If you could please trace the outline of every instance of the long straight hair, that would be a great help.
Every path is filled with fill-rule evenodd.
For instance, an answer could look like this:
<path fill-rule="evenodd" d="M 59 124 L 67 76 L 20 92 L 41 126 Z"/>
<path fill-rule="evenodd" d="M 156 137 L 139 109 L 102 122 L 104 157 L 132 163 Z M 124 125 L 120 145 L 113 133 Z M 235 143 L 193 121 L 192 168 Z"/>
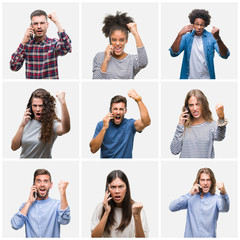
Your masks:
<path fill-rule="evenodd" d="M 116 230 L 121 231 L 121 232 L 128 226 L 131 221 L 132 215 L 132 201 L 131 197 L 130 188 L 127 176 L 120 170 L 113 170 L 115 171 L 110 172 L 106 180 L 106 187 L 105 189 L 107 190 L 110 183 L 117 178 L 121 179 L 126 185 L 126 194 L 124 199 L 122 203 L 122 219 L 120 224 L 117 228 Z M 104 231 L 108 233 L 109 234 L 111 233 L 111 229 L 115 222 L 114 211 L 116 204 L 113 200 L 109 201 L 109 203 L 111 207 L 111 211 L 110 211 Z M 102 210 L 102 214 L 101 219 L 103 216 L 105 211 L 104 206 Z"/>

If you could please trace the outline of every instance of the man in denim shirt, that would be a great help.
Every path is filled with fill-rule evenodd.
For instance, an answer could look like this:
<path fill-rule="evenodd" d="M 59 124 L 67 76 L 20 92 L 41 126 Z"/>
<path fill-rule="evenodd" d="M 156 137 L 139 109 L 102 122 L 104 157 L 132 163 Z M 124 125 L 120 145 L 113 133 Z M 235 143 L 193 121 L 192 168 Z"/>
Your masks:
<path fill-rule="evenodd" d="M 207 10 L 194 9 L 189 15 L 189 19 L 191 24 L 183 27 L 169 50 L 172 57 L 176 57 L 184 50 L 184 54 L 181 71 L 180 79 L 216 79 L 215 74 L 213 58 L 214 58 L 214 50 L 216 50 L 220 57 L 225 59 L 229 57 L 230 53 L 228 49 L 225 45 L 220 37 L 218 28 L 213 27 L 211 33 L 203 29 L 210 24 L 210 16 Z"/>

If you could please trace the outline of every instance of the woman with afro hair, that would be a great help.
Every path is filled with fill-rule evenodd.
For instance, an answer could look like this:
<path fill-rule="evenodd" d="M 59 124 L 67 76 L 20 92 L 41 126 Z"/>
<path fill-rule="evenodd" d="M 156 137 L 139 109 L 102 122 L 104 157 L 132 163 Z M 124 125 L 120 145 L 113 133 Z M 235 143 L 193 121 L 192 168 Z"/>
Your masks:
<path fill-rule="evenodd" d="M 144 47 L 140 37 L 137 29 L 137 25 L 131 17 L 127 16 L 127 13 L 123 13 L 117 12 L 115 16 L 109 15 L 104 18 L 102 31 L 107 39 L 109 37 L 109 43 L 104 52 L 97 53 L 93 61 L 93 79 L 134 79 L 135 75 L 143 68 L 147 66 L 148 61 L 146 51 Z M 124 51 L 125 45 L 128 41 L 128 33 L 131 32 L 135 38 L 137 49 L 137 55 L 128 54 Z"/>
<path fill-rule="evenodd" d="M 230 53 L 228 49 L 223 42 L 219 34 L 220 30 L 216 27 L 213 27 L 211 33 L 204 29 L 210 24 L 211 17 L 208 11 L 201 9 L 195 9 L 188 16 L 191 24 L 183 27 L 181 31 L 178 33 L 177 37 L 169 50 L 172 57 L 176 57 L 184 50 L 184 55 L 182 65 L 180 79 L 215 79 L 214 60 L 213 62 L 215 49 L 221 58 L 227 59 L 229 57 Z"/>
<path fill-rule="evenodd" d="M 20 158 L 51 158 L 51 152 L 53 144 L 57 137 L 66 133 L 70 131 L 70 118 L 67 107 L 65 99 L 65 92 L 58 92 L 56 96 L 61 106 L 61 120 L 57 118 L 56 111 L 56 101 L 54 97 L 48 92 L 44 89 L 36 89 L 31 95 L 27 105 L 27 109 L 24 111 L 24 115 L 21 123 L 16 134 L 12 140 L 11 148 L 14 151 L 22 147 Z"/>

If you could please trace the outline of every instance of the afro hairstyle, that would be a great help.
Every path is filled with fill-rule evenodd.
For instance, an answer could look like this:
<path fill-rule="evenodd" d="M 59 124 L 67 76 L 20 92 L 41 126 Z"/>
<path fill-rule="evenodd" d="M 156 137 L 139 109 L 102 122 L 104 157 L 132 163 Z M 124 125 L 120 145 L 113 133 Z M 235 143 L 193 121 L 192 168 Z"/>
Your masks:
<path fill-rule="evenodd" d="M 188 17 L 190 21 L 191 24 L 193 24 L 196 18 L 200 18 L 204 20 L 205 22 L 205 27 L 207 27 L 210 23 L 211 16 L 210 16 L 208 11 L 203 9 L 194 9 L 189 15 Z"/>

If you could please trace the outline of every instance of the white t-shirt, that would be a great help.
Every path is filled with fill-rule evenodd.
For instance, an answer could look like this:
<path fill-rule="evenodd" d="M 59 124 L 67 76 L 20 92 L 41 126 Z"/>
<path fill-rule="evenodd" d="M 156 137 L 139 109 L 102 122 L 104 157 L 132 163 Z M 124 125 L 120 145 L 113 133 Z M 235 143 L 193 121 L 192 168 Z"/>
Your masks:
<path fill-rule="evenodd" d="M 204 53 L 202 38 L 202 36 L 196 36 L 195 34 L 193 41 L 190 58 L 189 67 L 189 79 L 210 79 L 210 77 L 206 61 Z"/>
<path fill-rule="evenodd" d="M 114 213 L 115 221 L 116 221 L 111 230 L 111 233 L 109 234 L 105 232 L 103 232 L 103 236 L 101 237 L 110 237 L 114 238 L 135 237 L 135 227 L 134 218 L 132 217 L 131 221 L 127 227 L 122 231 L 117 231 L 116 228 L 120 225 L 122 218 L 122 208 L 119 208 L 115 207 L 114 209 Z M 93 231 L 99 223 L 100 222 L 102 213 L 103 205 L 102 203 L 101 203 L 97 205 L 93 214 L 91 223 L 91 231 Z M 149 231 L 146 215 L 144 211 L 144 209 L 142 209 L 140 215 L 141 213 L 141 219 L 145 237 L 148 237 Z"/>

